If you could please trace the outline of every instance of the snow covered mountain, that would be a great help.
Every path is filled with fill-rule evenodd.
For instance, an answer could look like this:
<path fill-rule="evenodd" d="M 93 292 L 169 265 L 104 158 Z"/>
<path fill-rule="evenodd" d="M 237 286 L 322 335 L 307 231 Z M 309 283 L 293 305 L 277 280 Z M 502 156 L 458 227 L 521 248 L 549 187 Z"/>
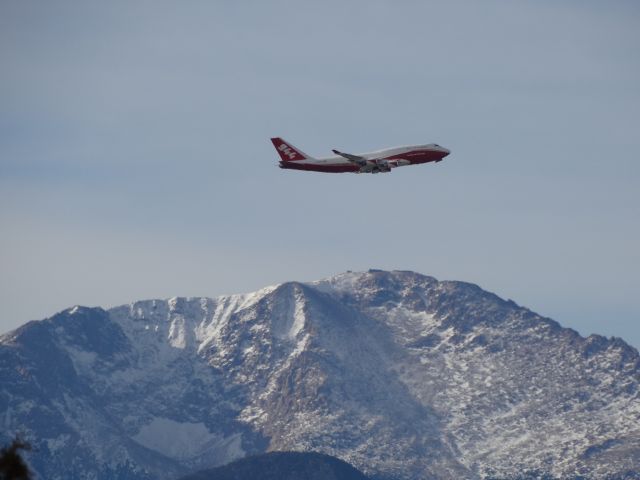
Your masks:
<path fill-rule="evenodd" d="M 347 273 L 313 283 L 287 283 L 244 295 L 143 301 L 111 309 L 74 307 L 45 320 L 33 322 L 0 337 L 0 416 L 4 443 L 17 432 L 33 444 L 30 462 L 42 479 L 171 479 L 249 455 L 276 450 L 315 451 L 341 458 L 375 479 L 517 478 L 528 473 L 563 478 L 640 478 L 640 358 L 637 351 L 620 340 L 594 336 L 586 337 L 468 283 L 438 280 L 410 272 L 371 271 L 363 273 Z"/>

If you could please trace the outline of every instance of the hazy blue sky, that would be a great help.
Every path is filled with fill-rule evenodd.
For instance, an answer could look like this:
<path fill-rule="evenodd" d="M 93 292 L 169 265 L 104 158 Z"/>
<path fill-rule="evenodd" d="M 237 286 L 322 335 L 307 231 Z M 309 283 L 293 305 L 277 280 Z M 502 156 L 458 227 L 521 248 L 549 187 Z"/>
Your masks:
<path fill-rule="evenodd" d="M 408 269 L 442 278 L 470 281 L 585 333 L 617 335 L 640 347 L 640 4 L 635 1 L 388 1 L 32 2 L 3 0 L 0 5 L 0 332 L 76 304 L 110 306 L 146 298 L 207 295 L 241 292 L 288 280 L 314 280 L 350 269 Z M 311 154 L 328 155 L 333 147 L 355 153 L 401 144 L 437 142 L 453 152 L 440 164 L 403 168 L 384 175 L 329 175 L 280 170 L 268 137 L 279 135 Z"/>

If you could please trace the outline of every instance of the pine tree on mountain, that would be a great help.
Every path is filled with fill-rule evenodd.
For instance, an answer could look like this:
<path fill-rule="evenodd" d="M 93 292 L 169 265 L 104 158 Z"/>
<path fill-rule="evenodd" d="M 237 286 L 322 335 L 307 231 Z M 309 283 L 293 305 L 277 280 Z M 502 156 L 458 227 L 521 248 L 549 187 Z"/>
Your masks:
<path fill-rule="evenodd" d="M 30 444 L 22 441 L 18 438 L 15 438 L 9 446 L 0 450 L 0 480 L 29 480 L 32 478 L 28 467 L 20 455 L 18 450 L 30 450 L 31 448 Z"/>

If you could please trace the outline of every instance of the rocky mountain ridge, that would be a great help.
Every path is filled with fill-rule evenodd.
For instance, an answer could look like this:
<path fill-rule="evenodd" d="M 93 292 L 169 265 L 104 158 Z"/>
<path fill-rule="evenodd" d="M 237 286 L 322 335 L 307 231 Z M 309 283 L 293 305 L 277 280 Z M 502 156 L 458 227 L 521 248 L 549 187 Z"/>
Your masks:
<path fill-rule="evenodd" d="M 411 272 L 346 273 L 314 283 L 291 282 L 243 295 L 144 301 L 110 309 L 74 307 L 43 321 L 33 322 L 0 337 L 0 416 L 6 436 L 19 432 L 36 447 L 30 461 L 43 479 L 81 478 L 168 479 L 258 453 L 277 450 L 317 451 L 341 458 L 375 479 L 515 478 L 525 472 L 538 472 L 557 478 L 640 478 L 640 359 L 637 351 L 620 340 L 596 336 L 584 337 L 517 305 L 464 282 L 444 282 Z"/>

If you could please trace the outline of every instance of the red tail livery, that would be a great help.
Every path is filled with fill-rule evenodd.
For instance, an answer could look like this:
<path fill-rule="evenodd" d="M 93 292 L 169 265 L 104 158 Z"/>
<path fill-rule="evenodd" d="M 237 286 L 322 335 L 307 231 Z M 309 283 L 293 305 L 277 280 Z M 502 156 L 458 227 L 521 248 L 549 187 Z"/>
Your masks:
<path fill-rule="evenodd" d="M 271 140 L 274 146 L 278 152 L 281 158 L 282 162 L 292 162 L 304 160 L 311 158 L 305 154 L 282 139 L 280 138 L 272 138 Z"/>

